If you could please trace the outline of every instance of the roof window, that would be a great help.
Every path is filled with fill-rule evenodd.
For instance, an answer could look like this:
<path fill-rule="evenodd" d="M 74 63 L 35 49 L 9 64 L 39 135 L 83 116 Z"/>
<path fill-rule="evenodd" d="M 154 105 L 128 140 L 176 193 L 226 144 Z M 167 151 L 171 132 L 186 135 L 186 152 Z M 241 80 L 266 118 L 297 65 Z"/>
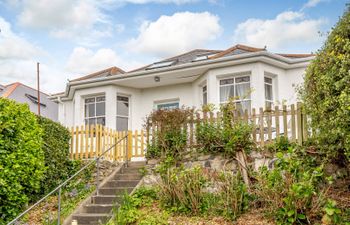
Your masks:
<path fill-rule="evenodd" d="M 153 69 L 167 67 L 172 65 L 176 62 L 174 61 L 166 61 L 164 62 L 160 62 L 154 63 L 145 69 L 148 69 L 146 70 Z"/>

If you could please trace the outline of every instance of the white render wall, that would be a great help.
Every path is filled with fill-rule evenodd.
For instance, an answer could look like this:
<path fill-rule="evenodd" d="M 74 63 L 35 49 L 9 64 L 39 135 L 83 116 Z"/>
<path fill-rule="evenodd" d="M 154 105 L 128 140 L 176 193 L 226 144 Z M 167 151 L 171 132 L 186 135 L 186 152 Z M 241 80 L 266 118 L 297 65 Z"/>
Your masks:
<path fill-rule="evenodd" d="M 281 104 L 284 100 L 288 105 L 297 102 L 296 86 L 302 83 L 305 68 L 301 68 L 286 70 L 260 62 L 253 63 L 209 70 L 194 81 L 195 82 L 174 85 L 143 89 L 128 88 L 115 85 L 109 85 L 85 89 L 77 90 L 74 95 L 73 101 L 67 101 L 60 103 L 59 110 L 59 121 L 68 127 L 80 125 L 84 125 L 84 98 L 104 94 L 106 97 L 106 126 L 116 130 L 116 98 L 117 94 L 128 96 L 130 103 L 129 128 L 133 130 L 142 128 L 146 116 L 154 109 L 156 103 L 178 100 L 180 105 L 192 107 L 200 108 L 202 103 L 202 89 L 203 85 L 207 84 L 208 103 L 213 103 L 219 107 L 220 94 L 219 83 L 220 79 L 234 76 L 237 73 L 250 72 L 251 80 L 251 90 L 252 108 L 265 107 L 264 75 L 267 74 L 273 78 L 274 100 L 275 104 Z"/>

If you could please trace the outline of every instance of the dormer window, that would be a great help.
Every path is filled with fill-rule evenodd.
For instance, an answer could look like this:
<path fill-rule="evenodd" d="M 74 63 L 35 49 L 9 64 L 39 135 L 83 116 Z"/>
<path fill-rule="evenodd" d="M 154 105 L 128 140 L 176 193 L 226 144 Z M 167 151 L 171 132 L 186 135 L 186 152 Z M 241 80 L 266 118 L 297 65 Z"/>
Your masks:
<path fill-rule="evenodd" d="M 168 67 L 174 64 L 176 62 L 174 61 L 168 61 L 164 62 L 160 62 L 154 63 L 150 66 L 145 69 L 147 70 L 159 68 Z"/>

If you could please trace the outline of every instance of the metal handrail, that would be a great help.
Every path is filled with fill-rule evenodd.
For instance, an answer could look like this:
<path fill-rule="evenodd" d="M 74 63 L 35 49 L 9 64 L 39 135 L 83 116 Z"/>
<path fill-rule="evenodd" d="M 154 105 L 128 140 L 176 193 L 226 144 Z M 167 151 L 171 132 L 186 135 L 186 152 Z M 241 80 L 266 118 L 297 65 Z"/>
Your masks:
<path fill-rule="evenodd" d="M 128 134 L 126 134 L 123 138 L 119 139 L 116 143 L 111 146 L 106 150 L 101 153 L 102 154 L 92 160 L 73 175 L 67 179 L 53 190 L 34 204 L 27 209 L 6 225 L 12 225 L 16 222 L 35 207 L 45 200 L 50 196 L 57 191 L 59 195 L 58 200 L 58 207 L 57 224 L 60 225 L 60 220 L 61 200 L 61 189 L 70 181 L 91 165 L 96 162 L 97 167 L 96 186 L 96 193 L 98 196 L 99 190 L 99 161 L 106 153 L 112 149 L 118 144 L 125 139 L 126 139 L 126 150 L 124 154 L 125 162 L 127 167 L 128 166 L 127 159 L 128 136 Z"/>

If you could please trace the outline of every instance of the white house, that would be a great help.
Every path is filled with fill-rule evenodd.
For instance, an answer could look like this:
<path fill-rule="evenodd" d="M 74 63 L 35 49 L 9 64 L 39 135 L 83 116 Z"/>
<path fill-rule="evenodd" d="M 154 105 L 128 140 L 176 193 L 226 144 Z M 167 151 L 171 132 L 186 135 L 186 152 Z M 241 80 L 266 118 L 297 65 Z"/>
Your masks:
<path fill-rule="evenodd" d="M 144 122 L 144 118 L 154 109 L 186 106 L 200 108 L 204 104 L 211 103 L 219 106 L 233 96 L 238 96 L 237 106 L 244 109 L 263 107 L 284 102 L 288 104 L 295 103 L 297 99 L 296 86 L 303 82 L 303 75 L 307 66 L 314 57 L 312 54 L 280 54 L 272 53 L 263 48 L 257 48 L 241 45 L 237 45 L 223 51 L 198 49 L 127 72 L 115 67 L 94 73 L 68 82 L 64 93 L 53 95 L 52 99 L 59 103 L 59 121 L 66 126 L 72 126 L 98 123 L 117 130 L 131 130 L 140 129 Z"/>

